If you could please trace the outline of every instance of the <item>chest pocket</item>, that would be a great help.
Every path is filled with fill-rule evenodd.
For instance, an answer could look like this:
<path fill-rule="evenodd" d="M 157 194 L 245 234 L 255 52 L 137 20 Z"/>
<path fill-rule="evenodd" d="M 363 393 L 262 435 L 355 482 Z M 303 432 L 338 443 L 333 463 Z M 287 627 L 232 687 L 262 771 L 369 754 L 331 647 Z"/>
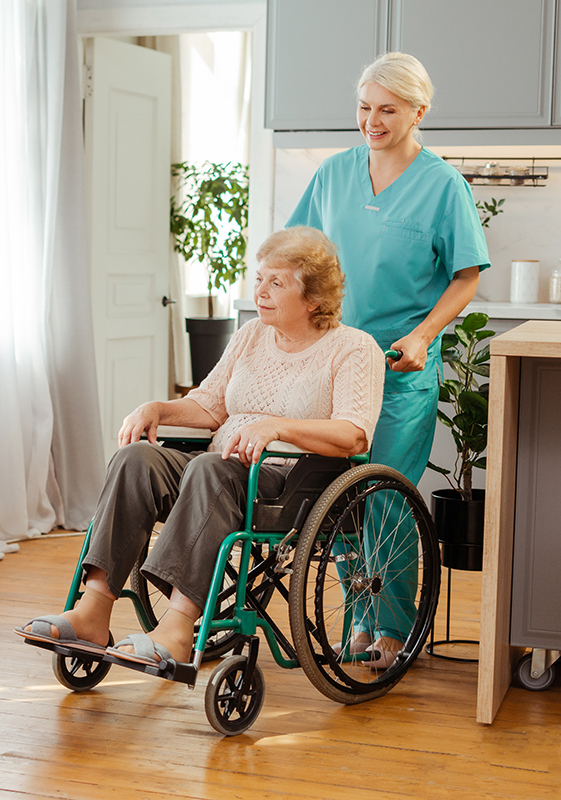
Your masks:
<path fill-rule="evenodd" d="M 429 233 L 413 226 L 405 220 L 400 220 L 387 218 L 383 223 L 382 234 L 388 234 L 399 238 L 422 242 L 428 241 Z"/>

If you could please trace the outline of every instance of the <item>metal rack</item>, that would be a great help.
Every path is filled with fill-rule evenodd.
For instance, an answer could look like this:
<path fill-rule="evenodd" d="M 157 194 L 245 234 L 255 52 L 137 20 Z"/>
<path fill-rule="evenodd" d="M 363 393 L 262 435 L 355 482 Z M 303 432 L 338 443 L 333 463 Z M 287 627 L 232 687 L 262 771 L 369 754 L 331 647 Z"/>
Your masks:
<path fill-rule="evenodd" d="M 494 163 L 494 159 L 487 159 L 480 157 L 453 157 L 443 156 L 443 159 L 459 170 L 466 180 L 473 186 L 544 186 L 549 174 L 548 166 L 538 166 L 535 161 L 548 161 L 561 160 L 559 157 L 547 158 L 531 157 L 508 157 L 509 162 L 520 161 L 525 162 L 525 167 L 505 166 L 497 163 L 493 168 L 487 165 Z M 472 165 L 471 162 L 479 162 Z"/>

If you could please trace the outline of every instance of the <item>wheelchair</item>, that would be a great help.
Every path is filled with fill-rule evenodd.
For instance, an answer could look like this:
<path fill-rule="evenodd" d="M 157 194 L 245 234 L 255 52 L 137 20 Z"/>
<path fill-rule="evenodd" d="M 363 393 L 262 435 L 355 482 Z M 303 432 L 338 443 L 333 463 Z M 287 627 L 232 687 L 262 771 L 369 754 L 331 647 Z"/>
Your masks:
<path fill-rule="evenodd" d="M 278 666 L 288 669 L 301 667 L 313 685 L 326 697 L 343 704 L 359 703 L 383 696 L 403 678 L 423 647 L 435 616 L 440 586 L 440 562 L 438 542 L 430 514 L 416 488 L 398 472 L 388 467 L 367 463 L 368 455 L 336 459 L 299 451 L 287 443 L 273 442 L 249 471 L 248 496 L 244 528 L 227 536 L 220 548 L 207 601 L 197 627 L 191 663 L 160 662 L 159 667 L 129 662 L 129 668 L 195 687 L 201 662 L 222 657 L 209 679 L 205 695 L 205 711 L 212 728 L 227 737 L 245 732 L 257 718 L 264 702 L 264 676 L 257 662 L 261 631 Z M 74 691 L 90 690 L 102 681 L 113 664 L 123 661 L 110 655 L 87 654 L 65 645 L 54 645 L 53 670 L 60 683 Z M 354 623 L 363 620 L 373 632 L 379 627 L 378 617 L 383 614 L 401 625 L 403 644 L 390 667 L 378 668 L 369 653 L 354 653 L 351 643 Z M 140 571 L 146 552 L 140 556 L 121 595 L 131 599 L 142 628 L 149 633 L 158 622 L 160 593 L 150 588 Z M 279 498 L 256 497 L 260 463 L 269 457 L 297 459 Z M 196 431 L 159 428 L 160 445 L 190 450 L 207 448 L 209 441 Z M 88 549 L 92 527 L 90 523 L 64 609 L 71 610 L 81 595 L 82 561 Z M 267 608 L 275 591 L 288 603 L 290 638 L 273 619 Z M 374 532 L 364 537 L 366 527 Z"/>

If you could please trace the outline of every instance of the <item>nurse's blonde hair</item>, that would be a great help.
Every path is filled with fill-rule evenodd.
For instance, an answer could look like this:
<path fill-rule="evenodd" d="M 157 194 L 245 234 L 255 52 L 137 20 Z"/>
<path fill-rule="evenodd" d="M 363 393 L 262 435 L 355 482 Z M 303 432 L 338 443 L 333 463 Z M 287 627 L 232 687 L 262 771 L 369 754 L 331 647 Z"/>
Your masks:
<path fill-rule="evenodd" d="M 275 232 L 266 239 L 257 251 L 256 258 L 258 262 L 275 262 L 294 270 L 294 274 L 301 287 L 300 297 L 307 303 L 317 303 L 317 307 L 310 314 L 310 320 L 316 329 L 324 330 L 338 326 L 341 318 L 345 276 L 341 269 L 336 247 L 322 231 L 306 226 L 296 226 Z"/>
<path fill-rule="evenodd" d="M 419 60 L 411 55 L 398 52 L 389 52 L 377 58 L 374 62 L 364 69 L 357 86 L 357 94 L 364 84 L 377 83 L 384 87 L 400 98 L 407 101 L 415 111 L 422 107 L 429 111 L 434 93 L 434 87 L 426 70 Z"/>

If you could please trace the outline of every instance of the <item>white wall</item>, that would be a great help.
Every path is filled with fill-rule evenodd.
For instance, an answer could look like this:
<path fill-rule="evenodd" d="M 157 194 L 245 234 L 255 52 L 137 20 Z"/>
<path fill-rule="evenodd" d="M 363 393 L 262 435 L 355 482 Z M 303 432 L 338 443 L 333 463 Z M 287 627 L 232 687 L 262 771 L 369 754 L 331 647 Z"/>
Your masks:
<path fill-rule="evenodd" d="M 540 259 L 540 302 L 547 302 L 547 287 L 549 272 L 558 266 L 561 255 L 561 161 L 538 161 L 539 166 L 549 166 L 549 177 L 544 187 L 478 186 L 472 187 L 475 200 L 488 200 L 492 197 L 505 198 L 504 213 L 492 220 L 486 234 L 493 268 L 483 273 L 477 296 L 481 300 L 500 302 L 509 300 L 510 284 L 510 266 L 512 260 Z M 288 149 L 275 151 L 274 229 L 282 227 L 318 166 L 327 156 L 338 151 L 321 149 L 313 150 Z M 496 160 L 503 165 L 511 163 L 515 166 L 530 163 L 532 157 L 561 157 L 561 145 L 557 147 L 497 147 L 431 148 L 440 155 L 481 157 Z M 528 162 L 509 162 L 509 157 L 528 156 Z"/>

